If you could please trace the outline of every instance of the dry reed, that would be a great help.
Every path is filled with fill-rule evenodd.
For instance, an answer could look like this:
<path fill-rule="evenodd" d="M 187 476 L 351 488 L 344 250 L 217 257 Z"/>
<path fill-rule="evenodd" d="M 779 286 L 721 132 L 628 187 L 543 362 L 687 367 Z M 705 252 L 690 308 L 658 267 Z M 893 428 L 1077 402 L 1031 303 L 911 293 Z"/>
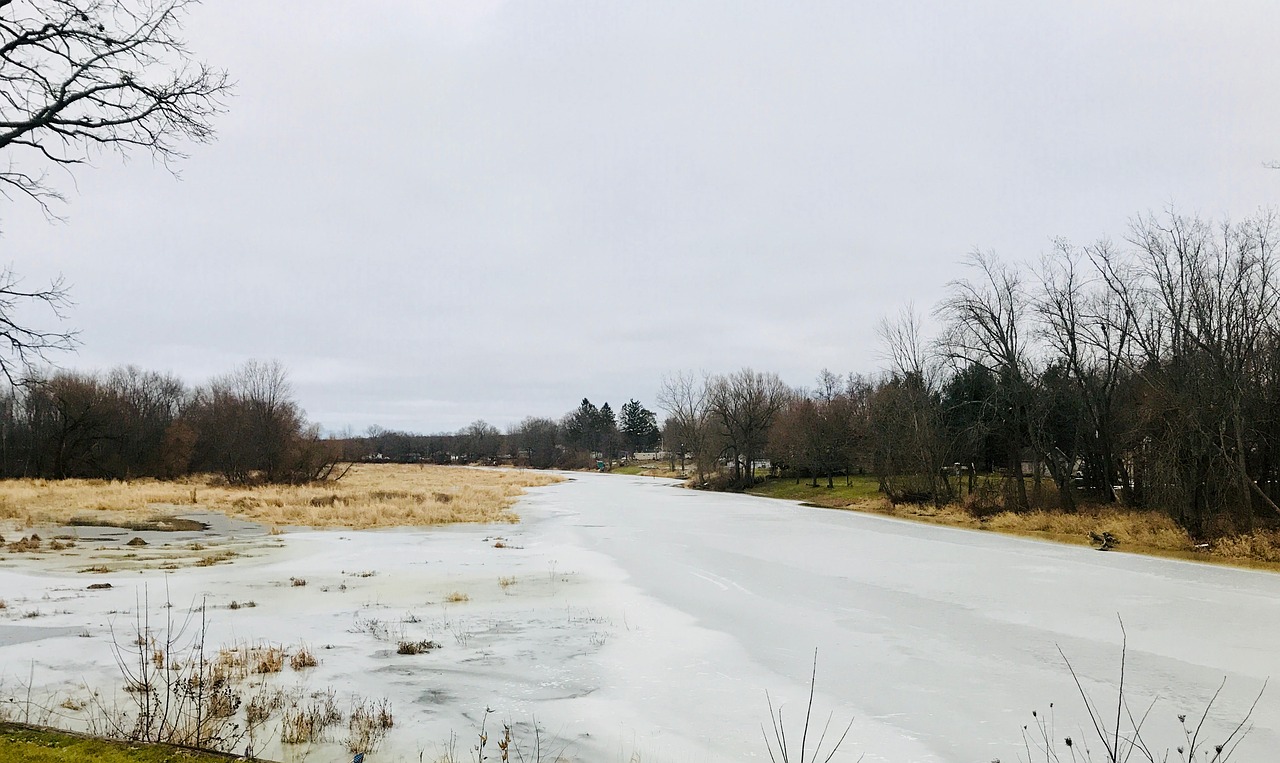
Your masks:
<path fill-rule="evenodd" d="M 359 464 L 340 481 L 305 485 L 228 486 L 212 475 L 169 481 L 146 479 L 129 481 L 16 479 L 0 481 L 0 518 L 25 525 L 66 523 L 74 518 L 90 517 L 99 521 L 125 521 L 145 516 L 181 514 L 195 510 L 215 511 L 272 526 L 337 526 L 357 528 L 434 525 L 473 522 L 515 522 L 518 518 L 509 510 L 526 488 L 554 483 L 561 478 L 544 473 L 515 470 L 492 470 L 420 465 Z M 199 502 L 192 505 L 193 490 Z"/>
<path fill-rule="evenodd" d="M 317 666 L 318 661 L 309 647 L 304 643 L 299 646 L 297 650 L 292 653 L 289 658 L 289 663 L 292 670 L 298 671 Z"/>
<path fill-rule="evenodd" d="M 1095 544 L 1093 537 L 1108 534 L 1117 540 L 1117 550 L 1274 569 L 1280 564 L 1280 530 L 1260 529 L 1198 543 L 1168 515 L 1158 511 L 1146 511 L 1107 506 L 1085 505 L 1075 512 L 1039 509 L 1025 512 L 1002 511 L 984 516 L 977 516 L 959 505 L 894 504 L 882 498 L 828 506 L 954 527 L 991 531 L 1082 545 Z"/>

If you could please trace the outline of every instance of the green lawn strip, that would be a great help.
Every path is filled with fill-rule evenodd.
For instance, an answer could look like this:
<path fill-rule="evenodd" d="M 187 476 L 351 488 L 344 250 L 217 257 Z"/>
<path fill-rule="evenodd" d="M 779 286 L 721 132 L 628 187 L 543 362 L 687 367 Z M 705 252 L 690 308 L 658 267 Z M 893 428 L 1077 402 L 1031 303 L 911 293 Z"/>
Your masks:
<path fill-rule="evenodd" d="M 841 508 L 864 501 L 881 497 L 877 480 L 870 476 L 861 475 L 849 477 L 849 485 L 845 485 L 845 477 L 834 478 L 834 487 L 827 488 L 825 478 L 819 478 L 818 487 L 813 487 L 809 478 L 803 478 L 797 483 L 795 479 L 779 478 L 769 479 L 749 489 L 747 493 L 768 497 L 814 503 L 820 505 Z"/>
<path fill-rule="evenodd" d="M 30 763 L 227 763 L 236 756 L 194 751 L 174 746 L 113 741 L 62 731 L 13 723 L 0 722 L 0 761 L 22 761 Z"/>

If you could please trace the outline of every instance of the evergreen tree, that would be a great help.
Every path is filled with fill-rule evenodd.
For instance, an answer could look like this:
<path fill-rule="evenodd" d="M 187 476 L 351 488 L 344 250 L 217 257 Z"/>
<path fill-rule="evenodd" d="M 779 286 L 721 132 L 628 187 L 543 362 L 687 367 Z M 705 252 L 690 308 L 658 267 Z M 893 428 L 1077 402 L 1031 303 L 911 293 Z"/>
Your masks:
<path fill-rule="evenodd" d="M 633 399 L 622 406 L 621 413 L 620 429 L 627 448 L 633 452 L 642 451 L 649 451 L 657 447 L 661 435 L 656 420 L 655 413 L 643 407 L 639 401 Z"/>
<path fill-rule="evenodd" d="M 575 449 L 588 452 L 597 450 L 601 431 L 600 427 L 601 413 L 589 399 L 583 398 L 578 408 L 566 415 L 563 421 L 562 428 L 566 444 Z"/>

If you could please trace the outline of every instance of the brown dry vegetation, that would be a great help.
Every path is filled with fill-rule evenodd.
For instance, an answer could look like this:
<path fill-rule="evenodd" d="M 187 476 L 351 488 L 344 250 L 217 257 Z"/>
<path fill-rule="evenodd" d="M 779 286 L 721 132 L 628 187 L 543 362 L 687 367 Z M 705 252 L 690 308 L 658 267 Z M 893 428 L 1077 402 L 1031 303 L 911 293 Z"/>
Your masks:
<path fill-rule="evenodd" d="M 1109 533 L 1119 541 L 1115 550 L 1280 570 L 1280 532 L 1260 529 L 1250 533 L 1221 538 L 1205 545 L 1197 546 L 1188 533 L 1163 512 L 1129 510 L 1111 507 L 1084 506 L 1074 513 L 1052 510 L 1036 510 L 1018 513 L 1005 511 L 979 517 L 960 505 L 894 504 L 882 498 L 851 502 L 838 498 L 830 505 L 817 496 L 808 501 L 814 505 L 859 511 L 947 526 L 983 530 L 1081 545 L 1090 545 L 1093 534 Z"/>
<path fill-rule="evenodd" d="M 0 481 L 0 518 L 27 525 L 68 522 L 74 518 L 91 518 L 98 521 L 127 521 L 149 516 L 203 510 L 216 511 L 269 525 L 334 526 L 359 528 L 433 525 L 466 522 L 513 522 L 518 519 L 509 509 L 526 488 L 560 482 L 557 476 L 527 471 L 506 471 L 420 465 L 358 464 L 340 481 L 303 485 L 229 486 L 211 475 L 172 481 L 146 479 L 133 481 L 16 479 Z"/>

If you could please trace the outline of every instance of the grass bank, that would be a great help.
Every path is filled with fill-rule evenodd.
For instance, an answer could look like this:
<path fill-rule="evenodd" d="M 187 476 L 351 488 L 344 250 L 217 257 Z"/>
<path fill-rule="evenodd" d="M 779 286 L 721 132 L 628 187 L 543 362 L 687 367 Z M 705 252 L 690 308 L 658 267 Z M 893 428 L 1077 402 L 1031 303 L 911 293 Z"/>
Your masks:
<path fill-rule="evenodd" d="M 647 462 L 635 462 L 611 469 L 608 473 L 624 475 L 658 477 L 677 479 L 685 478 L 689 475 L 680 471 L 670 469 L 666 462 Z"/>
<path fill-rule="evenodd" d="M 63 524 L 77 520 L 119 524 L 193 511 L 214 511 L 273 526 L 287 525 L 364 528 L 478 522 L 517 522 L 517 516 L 509 510 L 526 488 L 554 483 L 561 477 L 527 470 L 498 470 L 426 465 L 358 464 L 340 481 L 300 485 L 230 486 L 214 476 L 199 476 L 173 481 L 146 479 L 129 481 L 12 479 L 0 481 L 0 518 L 24 525 Z"/>
<path fill-rule="evenodd" d="M 1116 550 L 1172 558 L 1280 571 L 1280 532 L 1265 529 L 1216 539 L 1208 544 L 1198 544 L 1165 513 L 1154 511 L 1139 511 L 1107 506 L 1084 506 L 1074 513 L 1051 510 L 1036 510 L 1022 513 L 1002 512 L 978 517 L 960 505 L 894 504 L 884 498 L 874 477 L 856 475 L 846 486 L 844 478 L 836 480 L 834 488 L 827 489 L 823 480 L 814 488 L 808 480 L 769 479 L 748 490 L 750 494 L 798 501 L 827 508 L 851 510 L 940 525 L 995 532 L 1076 545 L 1093 545 L 1092 536 L 1108 533 L 1118 541 Z"/>
<path fill-rule="evenodd" d="M 49 729 L 4 722 L 0 722 L 0 760 L 30 763 L 224 763 L 237 758 L 233 756 L 193 751 L 164 745 L 153 745 L 130 742 L 117 742 Z"/>

